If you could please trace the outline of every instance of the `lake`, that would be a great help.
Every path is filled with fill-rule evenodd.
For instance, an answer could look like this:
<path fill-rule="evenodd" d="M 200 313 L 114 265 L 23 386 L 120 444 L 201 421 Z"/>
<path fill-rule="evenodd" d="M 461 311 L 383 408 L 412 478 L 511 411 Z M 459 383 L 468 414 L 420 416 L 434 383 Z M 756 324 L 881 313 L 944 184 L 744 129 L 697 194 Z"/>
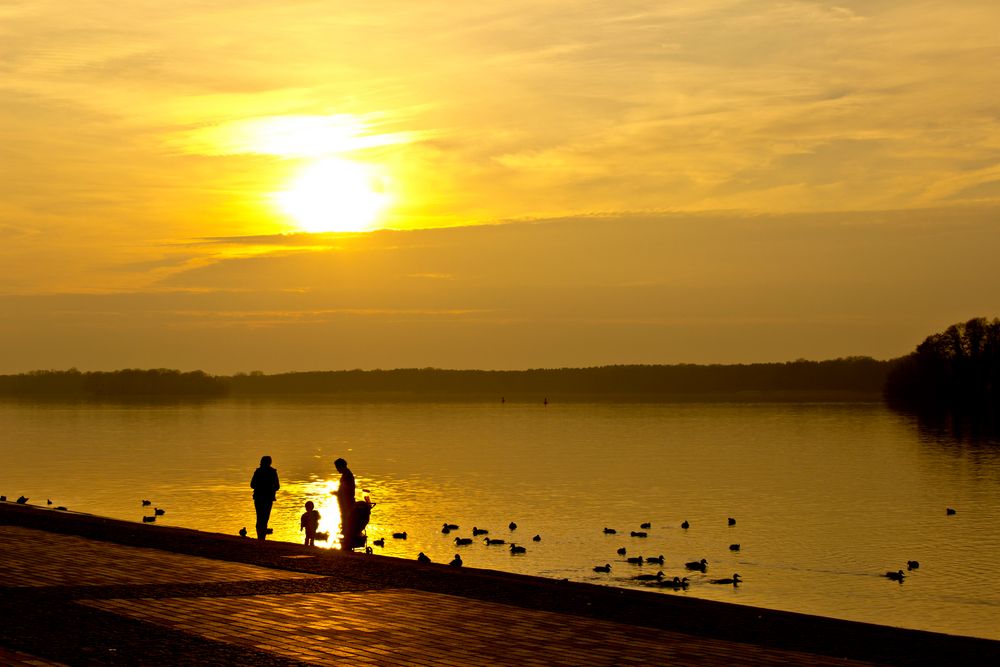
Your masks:
<path fill-rule="evenodd" d="M 137 521 L 150 511 L 139 503 L 145 497 L 167 512 L 156 523 L 234 534 L 244 525 L 253 534 L 254 514 L 248 481 L 262 454 L 271 454 L 283 485 L 271 519 L 275 540 L 301 541 L 299 519 L 305 500 L 313 500 L 322 515 L 321 530 L 337 531 L 335 457 L 344 456 L 376 505 L 368 530 L 369 540 L 387 538 L 374 552 L 413 559 L 421 550 L 437 562 L 446 562 L 459 552 L 467 566 L 626 587 L 642 587 L 633 577 L 641 573 L 691 577 L 689 590 L 657 592 L 1000 640 L 1000 581 L 994 571 L 1000 540 L 1000 444 L 928 430 L 878 404 L 568 404 L 342 403 L 220 400 L 216 402 L 161 405 L 0 403 L 0 493 L 45 506 L 47 498 L 72 510 Z M 454 537 L 471 535 L 472 526 L 490 529 L 490 535 L 527 546 L 527 554 L 513 556 L 504 546 L 455 546 Z M 629 556 L 664 556 L 664 566 L 630 566 L 616 551 L 622 546 Z M 921 563 L 901 584 L 880 576 L 889 570 L 907 569 L 909 559 Z M 745 580 L 738 588 L 708 582 L 736 572 Z M 706 558 L 708 574 L 686 572 L 683 563 Z M 645 522 L 651 523 L 647 538 L 629 536 Z M 442 535 L 444 522 L 460 524 L 460 530 Z M 594 573 L 593 566 L 611 563 L 610 574 Z M 395 531 L 407 531 L 406 541 L 390 538 Z"/>

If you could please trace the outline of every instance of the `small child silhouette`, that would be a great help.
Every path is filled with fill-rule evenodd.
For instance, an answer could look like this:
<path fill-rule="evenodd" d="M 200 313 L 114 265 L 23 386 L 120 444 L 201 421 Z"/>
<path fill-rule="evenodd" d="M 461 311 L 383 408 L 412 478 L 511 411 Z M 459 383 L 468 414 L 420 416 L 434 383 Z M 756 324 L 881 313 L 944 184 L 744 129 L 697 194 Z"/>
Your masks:
<path fill-rule="evenodd" d="M 304 529 L 305 533 L 304 545 L 308 546 L 313 546 L 321 516 L 319 512 L 314 509 L 314 503 L 308 500 L 305 504 L 306 511 L 301 515 L 300 526 L 300 531 Z"/>

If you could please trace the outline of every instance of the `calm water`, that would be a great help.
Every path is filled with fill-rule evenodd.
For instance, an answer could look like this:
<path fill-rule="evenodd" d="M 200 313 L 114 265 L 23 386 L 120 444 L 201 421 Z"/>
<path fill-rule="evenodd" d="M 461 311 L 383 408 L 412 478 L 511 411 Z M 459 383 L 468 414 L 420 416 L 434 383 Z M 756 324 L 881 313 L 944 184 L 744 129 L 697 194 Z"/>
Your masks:
<path fill-rule="evenodd" d="M 525 405 L 250 403 L 229 401 L 200 405 L 149 406 L 0 404 L 0 493 L 44 505 L 47 498 L 70 509 L 140 521 L 142 497 L 167 510 L 157 523 L 232 534 L 255 523 L 248 482 L 261 454 L 272 454 L 283 485 L 271 522 L 277 539 L 299 541 L 298 518 L 305 500 L 313 500 L 323 516 L 321 530 L 337 531 L 335 457 L 344 456 L 376 503 L 368 538 L 387 537 L 383 554 L 412 558 L 421 550 L 440 563 L 460 552 L 466 565 L 627 587 L 640 585 L 630 577 L 660 568 L 629 566 L 615 551 L 625 545 L 629 555 L 665 556 L 664 573 L 684 576 L 684 562 L 707 558 L 708 575 L 695 574 L 687 592 L 662 592 L 906 627 L 1000 639 L 1000 581 L 994 571 L 1000 540 L 1000 443 L 971 443 L 923 432 L 907 419 L 876 405 Z M 480 543 L 456 549 L 454 536 L 469 536 L 474 525 L 528 547 L 526 556 Z M 909 559 L 921 564 L 901 585 L 878 575 L 905 567 Z M 739 589 L 707 582 L 739 571 L 745 582 Z M 643 522 L 653 523 L 646 540 L 627 536 Z M 448 536 L 439 531 L 446 520 L 462 527 Z M 595 574 L 593 566 L 611 562 L 611 575 Z M 393 531 L 407 531 L 407 541 L 391 539 Z"/>

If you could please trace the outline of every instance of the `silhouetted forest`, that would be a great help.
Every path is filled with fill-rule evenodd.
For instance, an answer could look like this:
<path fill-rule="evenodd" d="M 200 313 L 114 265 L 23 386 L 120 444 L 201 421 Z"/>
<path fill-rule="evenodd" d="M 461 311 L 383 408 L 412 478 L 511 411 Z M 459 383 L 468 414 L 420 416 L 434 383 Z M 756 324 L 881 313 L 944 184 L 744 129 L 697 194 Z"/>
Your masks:
<path fill-rule="evenodd" d="M 741 401 L 872 400 L 880 397 L 891 362 L 856 357 L 835 360 L 731 365 L 636 365 L 507 371 L 416 369 L 299 372 L 268 375 L 258 372 L 228 376 L 210 376 L 200 371 L 185 373 L 174 370 L 125 370 L 112 372 L 42 371 L 0 377 L 0 395 L 24 398 L 38 397 L 121 398 L 164 397 L 325 397 L 337 400 L 439 400 L 578 401 Z"/>
<path fill-rule="evenodd" d="M 966 322 L 950 326 L 943 332 L 928 336 L 911 354 L 895 361 L 886 379 L 885 396 L 890 405 L 923 412 L 995 412 L 1000 404 L 1000 319 L 975 318 Z"/>
<path fill-rule="evenodd" d="M 81 372 L 75 369 L 64 371 L 34 371 L 24 374 L 0 376 L 0 396 L 4 395 L 22 398 L 43 398 L 47 397 L 95 399 L 152 398 L 222 397 L 229 393 L 229 388 L 224 379 L 211 376 L 201 371 L 185 372 L 168 369 L 127 369 L 110 372 Z"/>

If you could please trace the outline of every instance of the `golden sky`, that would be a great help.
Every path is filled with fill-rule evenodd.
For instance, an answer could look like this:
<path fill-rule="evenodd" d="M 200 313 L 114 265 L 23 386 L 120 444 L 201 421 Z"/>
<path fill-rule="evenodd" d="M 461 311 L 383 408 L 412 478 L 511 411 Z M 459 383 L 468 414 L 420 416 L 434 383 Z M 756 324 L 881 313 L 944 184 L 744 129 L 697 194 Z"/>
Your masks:
<path fill-rule="evenodd" d="M 221 372 L 417 366 L 507 368 L 646 362 L 726 362 L 905 354 L 926 335 L 968 317 L 1000 315 L 1000 273 L 992 267 L 1000 239 L 1000 4 L 993 0 L 920 1 L 717 0 L 521 1 L 498 3 L 171 0 L 163 1 L 0 0 L 0 372 L 76 366 L 82 369 L 163 366 Z"/>

